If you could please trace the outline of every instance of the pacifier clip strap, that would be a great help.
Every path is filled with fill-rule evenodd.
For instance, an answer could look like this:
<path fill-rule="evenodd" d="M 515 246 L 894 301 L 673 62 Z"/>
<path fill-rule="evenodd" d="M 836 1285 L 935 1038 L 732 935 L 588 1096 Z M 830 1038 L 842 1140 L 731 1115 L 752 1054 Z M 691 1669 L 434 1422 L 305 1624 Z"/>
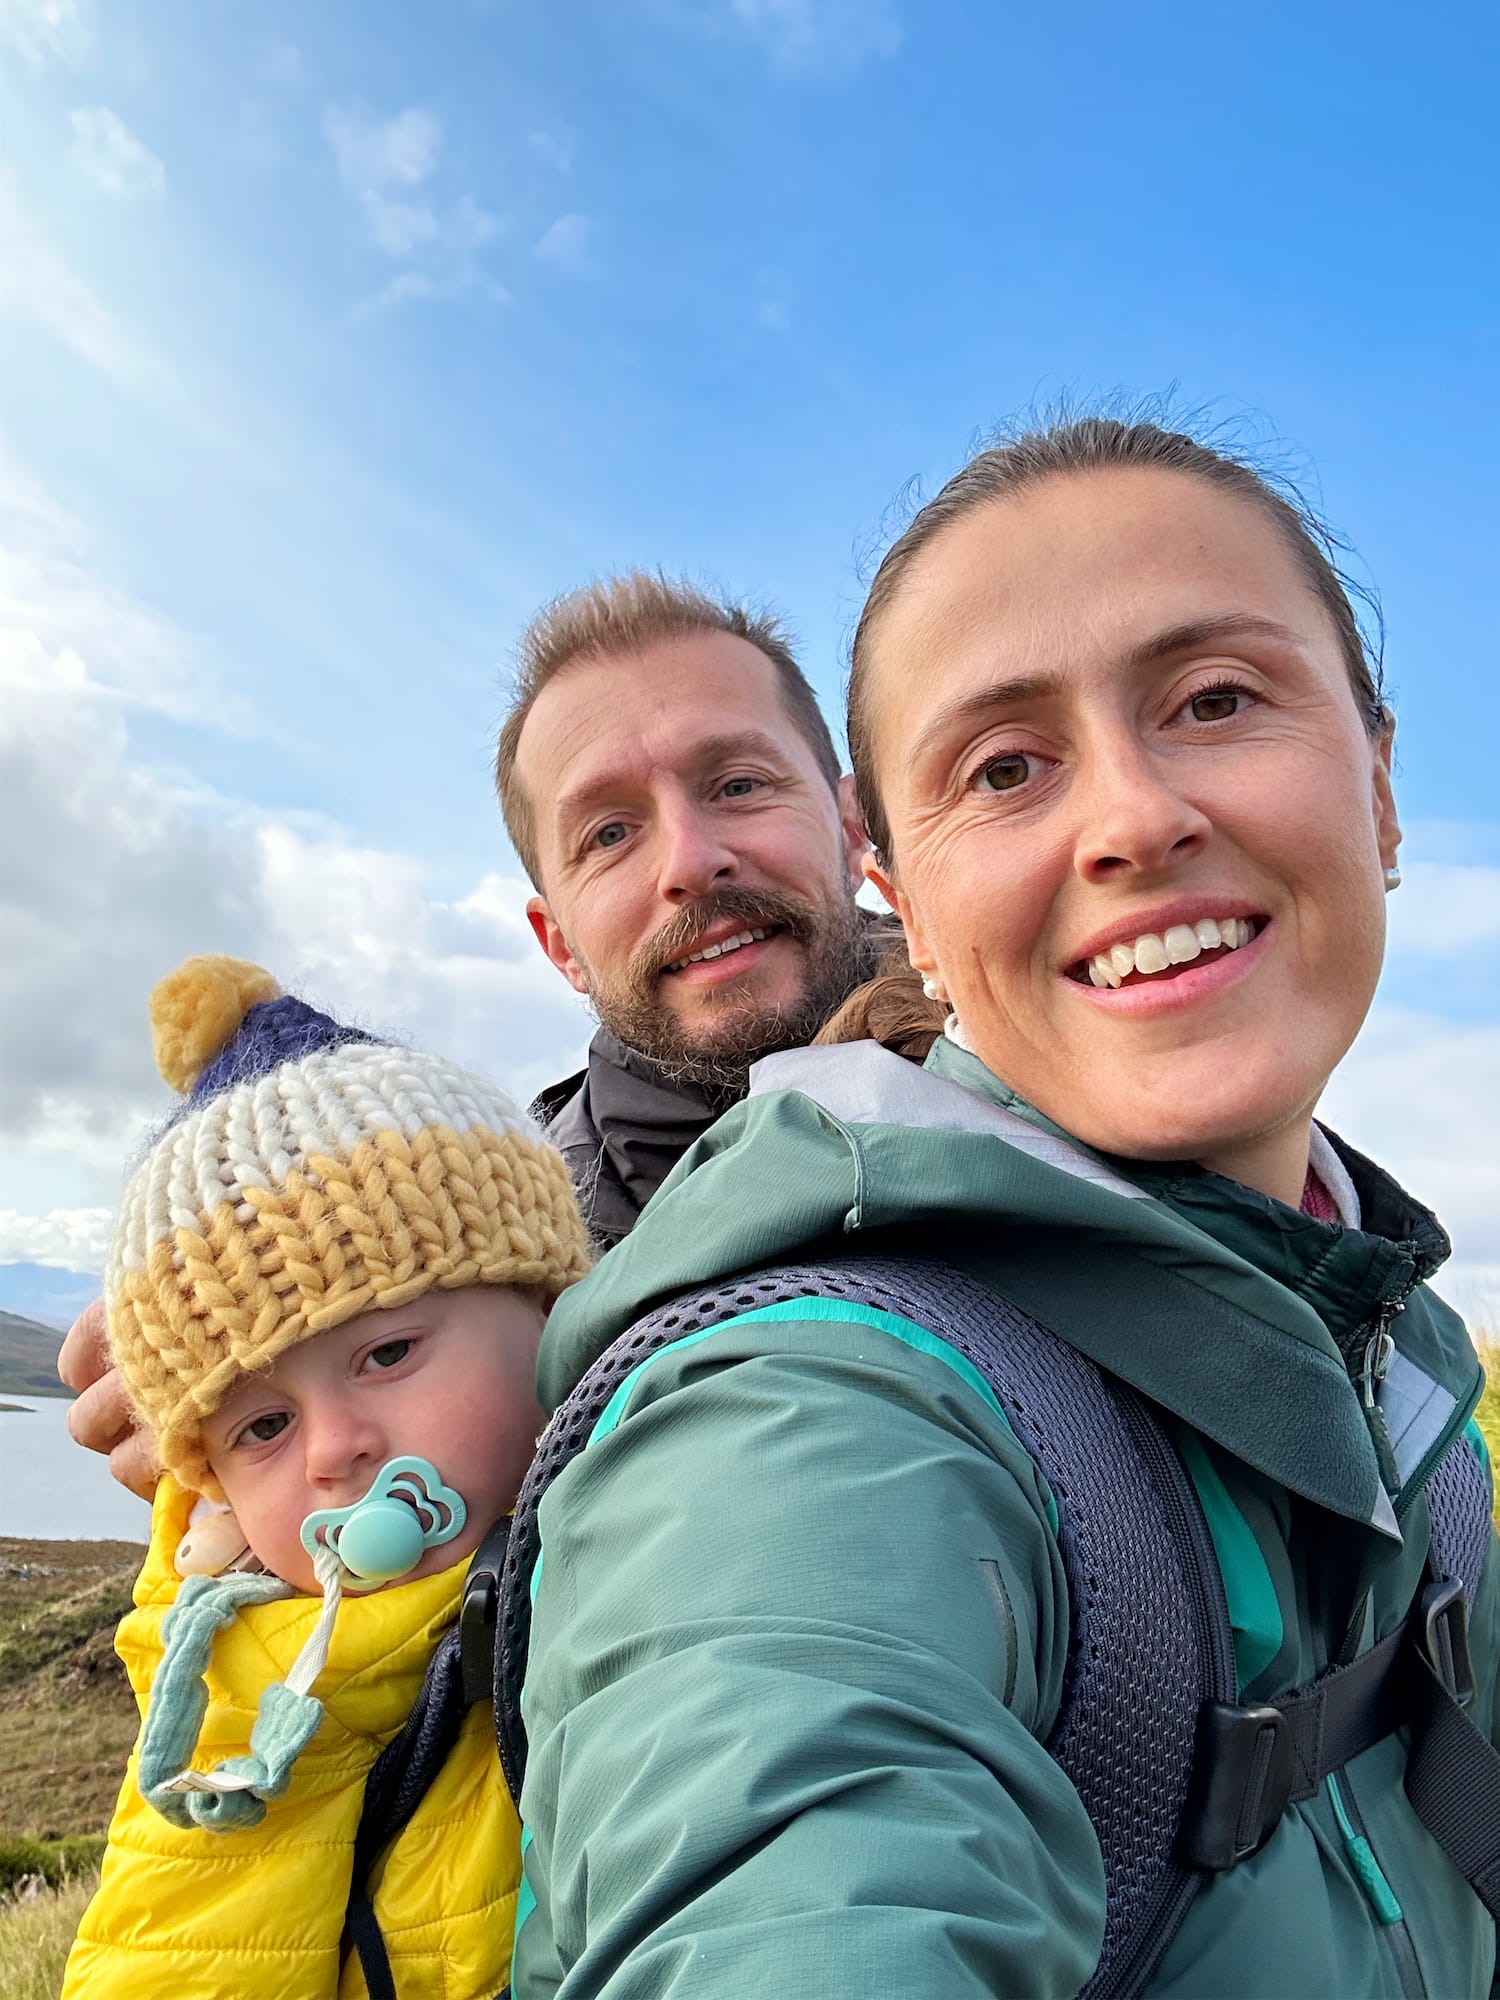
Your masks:
<path fill-rule="evenodd" d="M 243 1605 L 273 1601 L 291 1595 L 289 1587 L 273 1576 L 236 1575 L 188 1578 L 164 1628 L 167 1643 L 149 1707 L 139 1762 L 139 1785 L 145 1799 L 173 1825 L 228 1831 L 258 1824 L 269 1801 L 285 1792 L 296 1758 L 318 1729 L 324 1708 L 310 1692 L 325 1664 L 342 1590 L 343 1568 L 331 1551 L 321 1551 L 313 1566 L 324 1591 L 319 1617 L 283 1682 L 271 1683 L 261 1695 L 247 1755 L 225 1760 L 208 1772 L 190 1769 L 207 1706 L 206 1670 L 215 1633 L 229 1623 Z"/>

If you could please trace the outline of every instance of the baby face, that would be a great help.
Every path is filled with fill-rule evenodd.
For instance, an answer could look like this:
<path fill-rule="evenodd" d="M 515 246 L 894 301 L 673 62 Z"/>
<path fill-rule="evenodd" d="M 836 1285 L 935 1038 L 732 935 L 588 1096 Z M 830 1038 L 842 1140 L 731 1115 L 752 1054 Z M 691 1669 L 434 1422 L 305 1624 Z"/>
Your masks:
<path fill-rule="evenodd" d="M 453 1291 L 431 1290 L 406 1306 L 372 1310 L 290 1349 L 267 1373 L 247 1378 L 204 1424 L 205 1452 L 250 1547 L 267 1569 L 303 1592 L 318 1593 L 311 1559 L 299 1540 L 302 1521 L 313 1510 L 345 1507 L 363 1498 L 378 1471 L 394 1456 L 424 1457 L 465 1502 L 468 1516 L 460 1536 L 427 1552 L 403 1582 L 445 1569 L 470 1556 L 494 1521 L 511 1508 L 544 1421 L 534 1390 L 534 1370 L 544 1314 L 529 1294 L 507 1287 L 477 1286 Z"/>

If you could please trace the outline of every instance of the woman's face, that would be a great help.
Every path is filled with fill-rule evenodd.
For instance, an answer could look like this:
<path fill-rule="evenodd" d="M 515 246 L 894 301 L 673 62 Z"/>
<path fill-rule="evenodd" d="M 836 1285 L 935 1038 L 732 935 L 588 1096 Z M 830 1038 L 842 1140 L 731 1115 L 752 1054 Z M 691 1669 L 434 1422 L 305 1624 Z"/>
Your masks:
<path fill-rule="evenodd" d="M 1296 1202 L 1305 1165 L 1308 1114 L 1354 1036 L 1372 998 L 1384 946 L 1383 873 L 1400 841 L 1389 784 L 1389 741 L 1374 743 L 1358 713 L 1334 630 L 1274 524 L 1255 506 L 1179 473 L 1125 468 L 1057 478 L 946 527 L 916 561 L 878 627 L 870 691 L 878 782 L 891 825 L 893 869 L 869 871 L 904 919 L 914 962 L 949 998 L 977 1055 L 1028 1101 L 1091 1146 L 1132 1157 L 1195 1160 Z"/>

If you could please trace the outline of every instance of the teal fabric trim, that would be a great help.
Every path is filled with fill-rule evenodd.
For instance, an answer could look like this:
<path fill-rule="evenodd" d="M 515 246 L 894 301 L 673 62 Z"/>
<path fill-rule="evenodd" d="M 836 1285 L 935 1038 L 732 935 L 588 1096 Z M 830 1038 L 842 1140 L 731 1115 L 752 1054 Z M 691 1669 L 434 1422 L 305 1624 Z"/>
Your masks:
<path fill-rule="evenodd" d="M 1403 1921 L 1403 1911 L 1365 1836 L 1358 1832 L 1347 1812 L 1336 1777 L 1330 1774 L 1327 1780 L 1329 1797 L 1344 1843 L 1349 1862 L 1380 1923 L 1389 1926 Z"/>
<path fill-rule="evenodd" d="M 1224 1585 L 1233 1640 L 1238 1685 L 1241 1692 L 1269 1665 L 1283 1646 L 1284 1628 L 1279 1601 L 1263 1554 L 1255 1536 L 1229 1494 L 1197 1435 L 1179 1426 L 1175 1440 L 1204 1511 Z"/>
<path fill-rule="evenodd" d="M 590 1445 L 609 1434 L 621 1423 L 633 1388 L 642 1371 L 662 1355 L 689 1347 L 729 1328 L 761 1322 L 813 1322 L 866 1324 L 945 1364 L 985 1401 L 1009 1431 L 1013 1427 L 989 1383 L 972 1363 L 938 1335 L 899 1315 L 833 1298 L 806 1297 L 757 1308 L 680 1338 L 648 1357 L 619 1384 L 590 1434 Z M 1055 1497 L 1047 1491 L 1046 1516 L 1054 1536 L 1059 1530 L 1059 1517 Z M 533 1603 L 536 1576 L 533 1572 Z"/>
<path fill-rule="evenodd" d="M 1476 1416 L 1471 1416 L 1465 1427 L 1464 1434 L 1475 1450 L 1486 1473 L 1493 1481 L 1493 1470 L 1487 1441 Z"/>
<path fill-rule="evenodd" d="M 513 1988 L 515 1979 L 515 1956 L 522 1927 L 536 1908 L 536 1896 L 526 1872 L 526 1861 L 532 1842 L 532 1836 L 529 1828 L 522 1825 L 520 1846 L 521 1874 L 517 1894 L 513 1940 L 510 1982 Z"/>

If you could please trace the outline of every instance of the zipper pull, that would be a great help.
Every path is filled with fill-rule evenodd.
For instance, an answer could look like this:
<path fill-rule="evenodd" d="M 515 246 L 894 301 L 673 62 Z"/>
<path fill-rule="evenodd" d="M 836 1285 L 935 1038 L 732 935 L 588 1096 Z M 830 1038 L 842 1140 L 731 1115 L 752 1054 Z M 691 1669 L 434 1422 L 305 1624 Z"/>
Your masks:
<path fill-rule="evenodd" d="M 1385 1380 L 1395 1353 L 1395 1341 L 1388 1329 L 1390 1319 L 1395 1316 L 1391 1307 L 1382 1307 L 1376 1330 L 1365 1346 L 1359 1378 L 1365 1407 L 1372 1414 L 1376 1409 L 1378 1390 Z"/>

